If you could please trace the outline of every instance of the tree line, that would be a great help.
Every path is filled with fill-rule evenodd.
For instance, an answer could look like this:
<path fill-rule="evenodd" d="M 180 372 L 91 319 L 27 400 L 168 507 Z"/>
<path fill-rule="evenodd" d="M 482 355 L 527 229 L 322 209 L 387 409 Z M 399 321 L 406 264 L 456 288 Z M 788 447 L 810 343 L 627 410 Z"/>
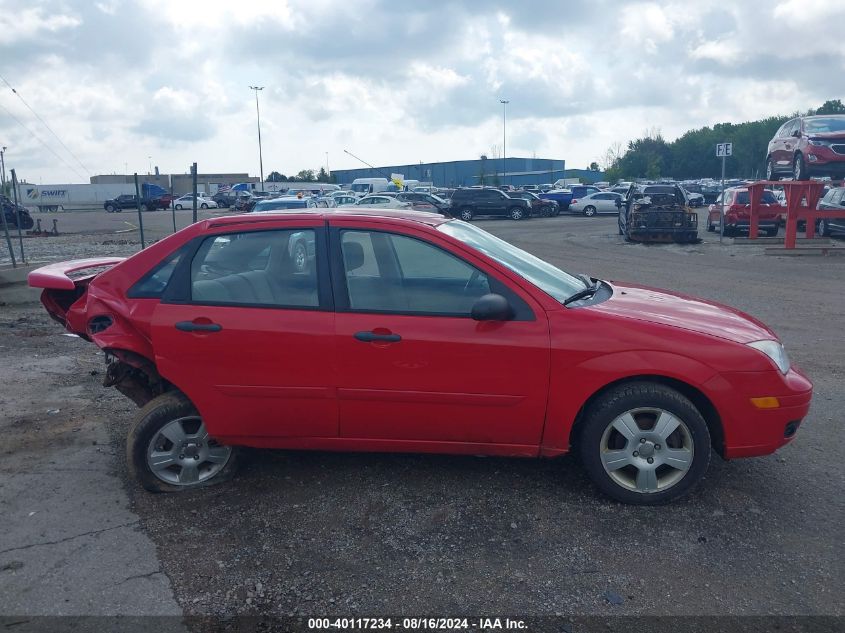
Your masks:
<path fill-rule="evenodd" d="M 797 112 L 789 116 L 773 116 L 760 120 L 737 124 L 723 123 L 688 131 L 672 142 L 667 142 L 657 129 L 647 131 L 643 137 L 629 142 L 625 149 L 619 142 L 607 150 L 605 157 L 606 179 L 612 182 L 622 179 L 671 177 L 676 179 L 717 178 L 721 177 L 721 159 L 715 156 L 715 147 L 717 143 L 732 142 L 733 154 L 726 162 L 726 177 L 756 178 L 764 176 L 766 155 L 768 142 L 783 123 L 794 117 L 817 114 L 845 114 L 845 107 L 840 99 L 826 101 L 820 108 L 803 113 Z"/>
<path fill-rule="evenodd" d="M 288 181 L 334 183 L 335 179 L 334 175 L 330 174 L 322 167 L 316 172 L 312 169 L 304 169 L 289 177 L 277 171 L 272 171 L 267 177 L 266 182 L 283 182 Z"/>

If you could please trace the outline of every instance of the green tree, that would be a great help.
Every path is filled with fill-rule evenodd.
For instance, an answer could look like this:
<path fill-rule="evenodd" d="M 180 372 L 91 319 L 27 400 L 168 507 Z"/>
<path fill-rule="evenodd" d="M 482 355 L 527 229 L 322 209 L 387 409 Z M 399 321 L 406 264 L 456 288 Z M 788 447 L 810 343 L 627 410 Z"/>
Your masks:
<path fill-rule="evenodd" d="M 300 171 L 295 175 L 294 180 L 299 181 L 311 182 L 316 181 L 315 173 L 313 169 L 305 169 Z"/>
<path fill-rule="evenodd" d="M 328 183 L 330 180 L 330 178 L 324 167 L 320 167 L 319 171 L 316 177 L 317 182 Z"/>
<path fill-rule="evenodd" d="M 589 167 L 589 171 L 600 171 L 599 166 L 597 162 L 594 161 L 590 163 Z"/>
<path fill-rule="evenodd" d="M 289 180 L 286 176 L 277 171 L 272 171 L 267 177 L 266 182 L 281 182 Z"/>
<path fill-rule="evenodd" d="M 838 99 L 832 100 L 825 101 L 821 107 L 815 111 L 815 114 L 820 115 L 842 114 L 845 113 L 845 105 Z"/>

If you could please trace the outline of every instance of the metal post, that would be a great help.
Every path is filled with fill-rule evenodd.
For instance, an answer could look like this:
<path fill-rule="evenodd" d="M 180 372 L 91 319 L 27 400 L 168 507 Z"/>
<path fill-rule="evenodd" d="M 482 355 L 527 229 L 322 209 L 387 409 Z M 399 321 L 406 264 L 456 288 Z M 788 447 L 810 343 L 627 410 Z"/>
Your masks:
<path fill-rule="evenodd" d="M 7 223 L 6 218 L 6 213 L 4 208 L 0 204 L 0 216 L 2 216 L 2 223 L 4 231 L 6 241 L 9 252 L 12 262 L 13 269 L 16 268 L 16 261 L 11 241 Z"/>
<path fill-rule="evenodd" d="M 196 223 L 197 221 L 197 164 L 195 161 L 191 166 L 192 176 L 193 205 L 192 223 Z"/>
<path fill-rule="evenodd" d="M 260 115 L 258 95 L 258 91 L 263 90 L 264 86 L 250 86 L 251 89 L 255 91 L 256 104 L 258 136 L 259 154 L 260 168 L 261 190 L 264 191 L 263 161 L 261 139 Z"/>
<path fill-rule="evenodd" d="M 506 184 L 506 105 L 510 102 L 507 100 L 500 100 L 500 102 L 503 106 L 503 143 L 502 166 L 502 185 Z"/>
<path fill-rule="evenodd" d="M 173 190 L 173 181 L 172 179 L 173 177 L 171 173 L 170 178 L 170 196 L 171 200 L 170 204 L 172 217 L 173 231 L 175 233 L 177 229 L 176 228 L 175 201 Z"/>
<path fill-rule="evenodd" d="M 19 241 L 20 255 L 22 263 L 26 264 L 22 235 L 21 223 L 20 208 L 18 200 L 17 182 L 15 169 L 11 169 L 12 185 L 14 197 L 16 218 Z"/>
<path fill-rule="evenodd" d="M 143 219 L 141 209 L 141 200 L 139 184 L 138 179 L 138 174 L 134 172 L 134 181 L 136 193 L 136 205 L 138 214 L 139 226 L 140 233 L 141 239 L 142 251 L 145 247 L 145 237 L 143 223 Z"/>
<path fill-rule="evenodd" d="M 724 208 L 725 198 L 724 194 L 725 192 L 724 182 L 725 178 L 725 164 L 726 158 L 723 154 L 722 159 L 721 188 L 720 230 L 720 245 L 723 241 L 725 220 L 725 212 Z"/>

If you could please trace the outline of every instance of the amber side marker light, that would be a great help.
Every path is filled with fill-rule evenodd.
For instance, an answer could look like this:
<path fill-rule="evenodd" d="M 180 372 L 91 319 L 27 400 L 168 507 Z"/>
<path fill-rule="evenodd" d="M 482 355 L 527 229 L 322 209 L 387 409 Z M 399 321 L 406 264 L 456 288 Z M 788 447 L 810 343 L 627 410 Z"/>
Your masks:
<path fill-rule="evenodd" d="M 750 400 L 753 405 L 757 408 L 762 409 L 771 409 L 778 408 L 780 405 L 779 400 L 775 397 L 758 397 L 756 398 L 751 398 Z"/>

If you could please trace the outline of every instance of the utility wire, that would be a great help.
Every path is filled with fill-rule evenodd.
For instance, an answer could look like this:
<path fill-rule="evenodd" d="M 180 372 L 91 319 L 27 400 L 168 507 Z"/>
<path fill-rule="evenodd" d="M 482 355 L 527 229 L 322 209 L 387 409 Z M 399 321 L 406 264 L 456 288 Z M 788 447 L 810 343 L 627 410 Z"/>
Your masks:
<path fill-rule="evenodd" d="M 0 102 L 0 107 L 14 120 L 22 127 L 26 130 L 40 143 L 49 151 L 60 160 L 81 179 L 85 181 L 85 176 L 79 173 L 75 167 L 68 162 L 65 158 L 60 155 L 48 145 L 4 106 Z"/>
<path fill-rule="evenodd" d="M 56 139 L 65 150 L 81 165 L 84 170 L 90 176 L 91 172 L 71 150 L 65 144 L 46 122 L 27 102 L 7 80 L 0 74 L 0 78 L 8 87 L 32 113 Z"/>

